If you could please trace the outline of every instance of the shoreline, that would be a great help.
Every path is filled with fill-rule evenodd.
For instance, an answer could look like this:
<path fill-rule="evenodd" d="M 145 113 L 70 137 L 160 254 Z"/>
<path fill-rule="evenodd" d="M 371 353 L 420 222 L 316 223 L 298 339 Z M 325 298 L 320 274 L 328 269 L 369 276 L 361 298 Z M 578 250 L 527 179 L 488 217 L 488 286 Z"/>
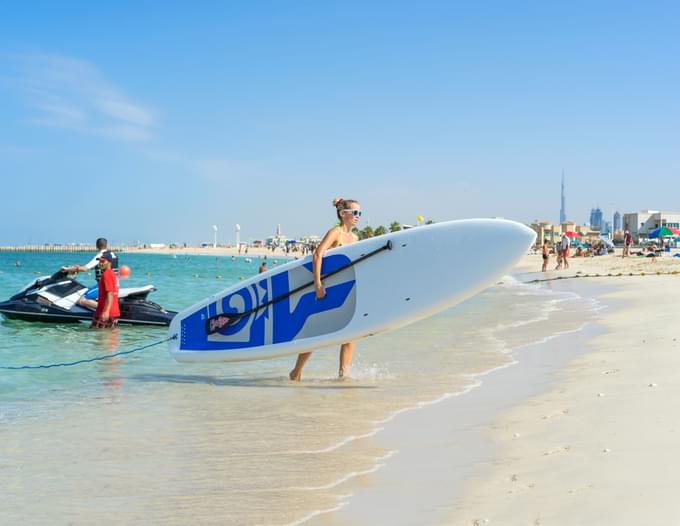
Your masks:
<path fill-rule="evenodd" d="M 549 272 L 549 276 L 576 276 L 577 271 L 599 272 L 602 276 L 591 280 L 552 281 L 543 285 L 556 288 L 573 287 L 599 300 L 604 308 L 579 335 L 564 334 L 513 352 L 519 363 L 485 374 L 480 387 L 435 405 L 401 415 L 377 438 L 385 448 L 399 451 L 382 469 L 351 485 L 352 496 L 345 506 L 306 524 L 379 524 L 504 525 L 549 524 L 618 524 L 674 523 L 680 520 L 680 504 L 675 504 L 680 475 L 673 469 L 680 418 L 674 410 L 674 401 L 680 394 L 674 373 L 680 366 L 680 335 L 676 335 L 674 296 L 680 292 L 680 279 L 676 279 L 677 259 L 650 261 L 607 257 L 583 259 L 569 271 Z M 540 257 L 527 256 L 516 269 L 527 278 L 533 274 Z M 656 272 L 613 280 L 606 275 L 632 268 L 642 273 L 651 267 Z M 542 372 L 531 376 L 541 360 L 552 360 Z M 507 396 L 503 396 L 503 384 L 508 386 Z"/>
<path fill-rule="evenodd" d="M 495 421 L 513 407 L 521 406 L 547 389 L 573 360 L 589 353 L 588 341 L 606 331 L 599 324 L 593 310 L 593 319 L 586 320 L 578 327 L 509 349 L 510 362 L 471 377 L 471 384 L 460 392 L 450 394 L 439 400 L 421 402 L 415 407 L 387 420 L 381 433 L 371 439 L 384 449 L 397 452 L 379 469 L 345 488 L 353 495 L 342 505 L 304 523 L 311 526 L 326 524 L 330 521 L 345 526 L 384 524 L 410 526 L 420 524 L 474 524 L 474 520 L 450 521 L 469 482 L 478 476 L 478 470 L 485 470 L 496 463 L 498 444 L 488 435 L 496 426 Z M 600 291 L 608 287 L 586 285 L 579 283 L 580 287 Z"/>
<path fill-rule="evenodd" d="M 680 289 L 680 281 L 664 276 L 651 276 L 622 282 L 602 297 L 610 304 L 621 303 L 603 313 L 601 321 L 607 332 L 592 339 L 588 344 L 593 350 L 575 359 L 559 374 L 558 381 L 544 392 L 510 409 L 498 417 L 488 435 L 498 449 L 493 465 L 469 479 L 458 508 L 447 520 L 446 524 L 470 524 L 475 522 L 494 524 L 624 524 L 675 523 L 680 517 L 680 505 L 675 503 L 680 477 L 671 467 L 676 461 L 676 434 L 680 424 L 673 402 L 680 393 L 674 373 L 680 366 L 680 338 L 675 335 L 675 295 Z"/>

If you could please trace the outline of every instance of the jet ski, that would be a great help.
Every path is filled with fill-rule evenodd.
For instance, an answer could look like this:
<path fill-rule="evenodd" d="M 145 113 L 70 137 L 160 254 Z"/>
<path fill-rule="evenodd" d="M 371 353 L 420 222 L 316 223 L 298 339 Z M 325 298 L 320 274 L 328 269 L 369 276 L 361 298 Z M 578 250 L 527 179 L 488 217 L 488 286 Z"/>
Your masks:
<path fill-rule="evenodd" d="M 94 310 L 78 305 L 78 301 L 90 289 L 62 270 L 60 270 L 50 276 L 37 278 L 9 299 L 0 303 L 0 312 L 7 318 L 28 321 L 37 321 L 55 323 L 64 323 L 84 321 L 91 322 Z M 147 295 L 155 289 L 151 284 L 143 287 L 119 289 L 119 303 L 121 315 L 118 324 L 151 325 L 168 326 L 177 312 L 170 311 L 147 299 Z"/>

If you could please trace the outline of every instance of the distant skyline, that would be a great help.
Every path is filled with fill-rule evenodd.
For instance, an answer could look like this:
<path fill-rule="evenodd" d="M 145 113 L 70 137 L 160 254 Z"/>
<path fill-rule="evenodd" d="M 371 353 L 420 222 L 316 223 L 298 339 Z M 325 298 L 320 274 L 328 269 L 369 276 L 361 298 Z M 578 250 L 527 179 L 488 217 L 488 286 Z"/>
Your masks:
<path fill-rule="evenodd" d="M 233 242 L 237 222 L 243 242 L 272 235 L 279 223 L 287 236 L 320 235 L 336 221 L 330 201 L 335 197 L 358 198 L 364 210 L 363 224 L 415 223 L 418 214 L 433 220 L 501 216 L 527 223 L 537 220 L 559 221 L 556 198 L 563 169 L 567 180 L 567 218 L 582 225 L 597 202 L 609 221 L 614 211 L 680 210 L 678 141 L 680 65 L 679 4 L 660 2 L 479 3 L 431 2 L 266 2 L 185 4 L 118 2 L 114 4 L 27 2 L 5 4 L 0 22 L 0 159 L 2 220 L 0 243 L 91 242 L 102 234 L 114 242 L 212 242 L 216 224 L 220 243 Z"/>

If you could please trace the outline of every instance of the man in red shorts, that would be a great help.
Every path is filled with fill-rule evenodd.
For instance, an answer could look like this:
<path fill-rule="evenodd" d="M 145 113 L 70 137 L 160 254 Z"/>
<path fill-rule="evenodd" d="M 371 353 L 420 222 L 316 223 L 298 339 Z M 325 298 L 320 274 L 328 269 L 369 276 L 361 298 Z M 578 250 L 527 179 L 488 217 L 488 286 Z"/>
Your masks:
<path fill-rule="evenodd" d="M 107 328 L 116 326 L 120 313 L 119 303 L 118 299 L 119 291 L 118 279 L 112 268 L 112 264 L 115 257 L 110 251 L 104 251 L 99 258 L 99 263 L 102 273 L 99 282 L 99 287 L 97 305 L 92 324 L 92 328 Z"/>
<path fill-rule="evenodd" d="M 569 268 L 569 264 L 568 260 L 570 253 L 570 245 L 571 241 L 565 232 L 562 238 L 562 256 L 564 268 L 567 269 Z"/>

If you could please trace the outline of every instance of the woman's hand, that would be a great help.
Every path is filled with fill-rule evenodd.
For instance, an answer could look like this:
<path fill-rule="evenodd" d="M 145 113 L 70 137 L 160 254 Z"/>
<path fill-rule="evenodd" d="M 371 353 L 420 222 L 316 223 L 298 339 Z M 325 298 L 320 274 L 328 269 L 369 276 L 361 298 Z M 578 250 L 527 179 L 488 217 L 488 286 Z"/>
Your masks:
<path fill-rule="evenodd" d="M 316 292 L 316 299 L 319 300 L 325 298 L 326 294 L 325 287 L 322 285 L 324 284 L 320 284 L 315 286 Z"/>

